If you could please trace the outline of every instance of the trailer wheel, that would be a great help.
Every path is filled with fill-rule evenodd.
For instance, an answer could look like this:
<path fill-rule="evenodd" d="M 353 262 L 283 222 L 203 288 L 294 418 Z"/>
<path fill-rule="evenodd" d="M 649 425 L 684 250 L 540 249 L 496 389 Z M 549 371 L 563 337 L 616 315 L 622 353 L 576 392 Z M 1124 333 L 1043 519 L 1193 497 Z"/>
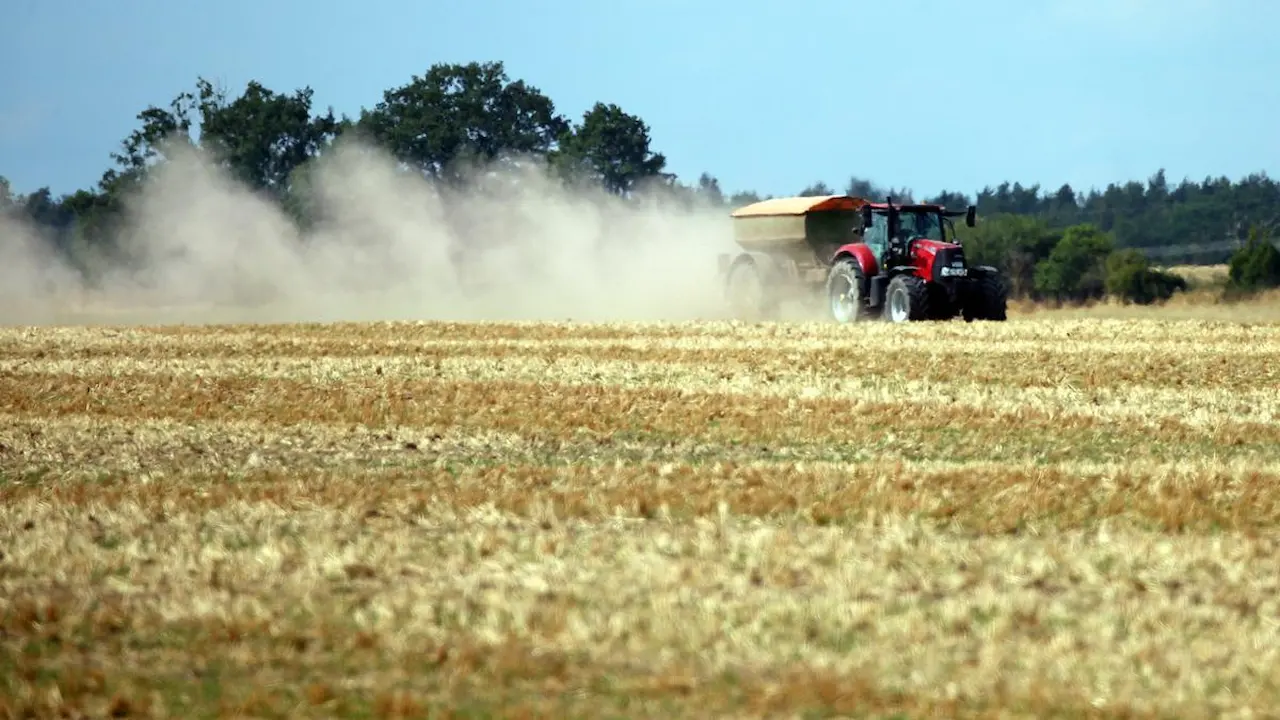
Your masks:
<path fill-rule="evenodd" d="M 726 298 L 734 317 L 752 321 L 771 318 L 775 313 L 777 304 L 771 297 L 760 269 L 753 260 L 746 259 L 735 263 L 730 270 L 726 283 Z"/>

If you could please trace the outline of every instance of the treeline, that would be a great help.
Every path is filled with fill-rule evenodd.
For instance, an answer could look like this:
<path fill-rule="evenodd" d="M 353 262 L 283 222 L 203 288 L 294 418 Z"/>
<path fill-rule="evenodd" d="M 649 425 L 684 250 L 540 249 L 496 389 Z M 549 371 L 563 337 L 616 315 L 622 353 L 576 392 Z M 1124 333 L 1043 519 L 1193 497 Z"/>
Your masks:
<path fill-rule="evenodd" d="M 1174 262 L 1207 263 L 1223 262 L 1235 248 L 1244 243 L 1252 226 L 1270 234 L 1280 227 L 1280 184 L 1259 172 L 1234 183 L 1226 177 L 1208 177 L 1198 183 L 1185 179 L 1171 186 L 1162 168 L 1144 182 L 1111 183 L 1105 189 L 1080 192 L 1066 184 L 1048 193 L 1038 185 L 1025 186 L 1015 182 L 985 188 L 973 195 L 946 191 L 932 197 L 915 198 L 909 189 L 882 188 L 854 176 L 841 191 L 880 198 L 888 194 L 910 201 L 915 199 L 958 207 L 975 203 L 981 216 L 1016 215 L 1035 218 L 1048 227 L 1061 229 L 1086 223 L 1113 235 L 1118 247 L 1134 248 Z M 837 192 L 824 183 L 817 183 L 801 192 L 814 195 Z"/>
<path fill-rule="evenodd" d="M 164 106 L 150 106 L 137 115 L 139 125 L 110 157 L 112 163 L 95 186 L 56 198 L 46 187 L 19 196 L 0 176 L 0 212 L 27 219 L 55 249 L 72 259 L 88 251 L 108 257 L 122 227 L 126 200 L 158 162 L 165 162 L 173 141 L 202 148 L 236 179 L 273 200 L 304 227 L 318 210 L 307 205 L 307 169 L 342 136 L 352 135 L 385 149 L 407 169 L 447 186 L 466 183 L 468 167 L 538 159 L 559 181 L 589 184 L 623 198 L 655 191 L 688 203 L 729 209 L 762 199 L 752 191 L 726 193 L 710 172 L 687 184 L 668 171 L 665 155 L 652 149 L 648 124 L 614 104 L 599 102 L 574 121 L 558 111 L 552 99 L 524 80 L 509 78 L 501 62 L 436 65 L 402 85 L 385 91 L 380 102 L 353 118 L 313 109 L 311 87 L 281 93 L 252 81 L 234 98 L 203 79 Z M 1149 270 L 1147 259 L 1155 256 L 1163 263 L 1224 263 L 1251 247 L 1263 267 L 1272 262 L 1266 250 L 1280 222 L 1280 185 L 1259 173 L 1234 182 L 1224 177 L 1170 184 L 1162 169 L 1144 182 L 1130 181 L 1081 192 L 1066 184 L 1052 191 L 1008 182 L 970 194 L 953 190 L 917 199 L 909 188 L 887 188 L 855 175 L 839 190 L 819 182 L 799 192 L 810 195 L 836 193 L 936 202 L 952 207 L 977 204 L 981 223 L 965 237 L 977 258 L 998 265 L 1010 275 L 1014 295 L 1079 299 L 1105 294 L 1127 284 L 1148 289 L 1128 293 L 1133 299 L 1168 296 L 1177 281 Z"/>

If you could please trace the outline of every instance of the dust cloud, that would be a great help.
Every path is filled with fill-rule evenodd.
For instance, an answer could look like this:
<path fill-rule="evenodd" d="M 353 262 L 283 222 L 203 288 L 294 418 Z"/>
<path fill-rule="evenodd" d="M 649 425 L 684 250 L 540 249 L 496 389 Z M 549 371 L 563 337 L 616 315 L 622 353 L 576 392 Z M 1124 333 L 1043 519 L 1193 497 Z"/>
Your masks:
<path fill-rule="evenodd" d="M 302 229 L 278 206 L 236 181 L 196 148 L 174 148 L 127 204 L 125 232 L 112 260 L 82 274 L 59 259 L 33 231 L 10 220 L 0 227 L 0 324 L 281 322 L 403 320 L 688 320 L 724 317 L 724 304 L 716 276 L 716 254 L 735 249 L 725 209 L 686 206 L 658 192 L 646 200 L 625 202 L 598 190 L 569 190 L 531 163 L 472 170 L 465 191 L 444 189 L 400 168 L 389 156 L 354 142 L 341 142 L 308 171 L 303 197 L 317 221 Z"/>

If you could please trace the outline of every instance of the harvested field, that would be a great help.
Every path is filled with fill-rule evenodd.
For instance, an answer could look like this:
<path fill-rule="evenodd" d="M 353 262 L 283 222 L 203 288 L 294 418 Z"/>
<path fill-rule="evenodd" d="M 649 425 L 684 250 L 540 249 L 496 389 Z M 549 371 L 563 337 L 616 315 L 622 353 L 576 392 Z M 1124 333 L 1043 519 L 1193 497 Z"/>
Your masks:
<path fill-rule="evenodd" d="M 721 716 L 1238 717 L 1271 713 L 1280 699 L 1280 325 L 1058 318 L 849 328 L 818 324 L 394 324 L 0 329 L 0 716 L 73 710 L 99 715 L 703 717 Z"/>

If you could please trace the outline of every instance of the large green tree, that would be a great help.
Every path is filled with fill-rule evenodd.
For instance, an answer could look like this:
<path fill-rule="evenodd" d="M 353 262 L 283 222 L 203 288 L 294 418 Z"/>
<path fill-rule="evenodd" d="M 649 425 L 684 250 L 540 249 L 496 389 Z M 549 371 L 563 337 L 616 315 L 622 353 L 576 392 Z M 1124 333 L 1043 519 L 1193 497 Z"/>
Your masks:
<path fill-rule="evenodd" d="M 652 150 L 649 126 L 638 117 L 627 113 L 615 104 L 596 103 L 562 138 L 559 151 L 553 158 L 557 166 L 575 180 L 586 178 L 599 183 L 606 191 L 619 195 L 628 195 L 643 181 L 663 177 L 666 164 L 665 156 Z"/>
<path fill-rule="evenodd" d="M 220 102 L 202 106 L 200 144 L 228 168 L 235 177 L 254 189 L 269 191 L 281 197 L 287 192 L 290 178 L 299 167 L 316 156 L 338 134 L 339 122 L 330 108 L 324 115 L 312 115 L 313 90 L 309 87 L 299 89 L 290 94 L 276 93 L 256 81 L 250 81 L 242 95 L 231 102 Z"/>
<path fill-rule="evenodd" d="M 462 162 L 494 162 L 519 155 L 547 154 L 570 128 L 549 97 L 523 80 L 510 80 L 501 62 L 473 63 L 462 64 L 437 64 L 400 87 L 388 89 L 374 108 L 362 111 L 357 130 L 390 151 L 397 159 L 432 177 L 456 179 Z"/>

